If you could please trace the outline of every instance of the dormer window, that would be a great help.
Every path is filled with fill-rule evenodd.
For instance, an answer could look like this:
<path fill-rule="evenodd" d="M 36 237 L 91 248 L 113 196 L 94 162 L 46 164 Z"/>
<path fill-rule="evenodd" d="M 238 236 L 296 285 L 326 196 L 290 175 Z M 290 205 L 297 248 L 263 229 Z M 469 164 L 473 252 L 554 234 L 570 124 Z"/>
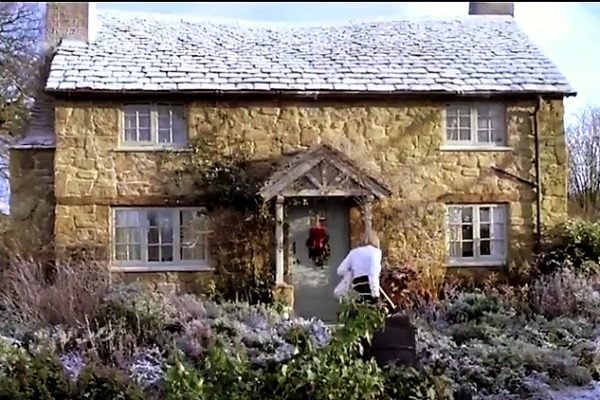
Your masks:
<path fill-rule="evenodd" d="M 187 142 L 187 135 L 184 111 L 184 107 L 180 104 L 160 103 L 139 103 L 135 104 L 125 104 L 123 111 L 123 128 L 121 144 L 125 146 L 140 147 L 184 147 Z"/>
<path fill-rule="evenodd" d="M 500 104 L 491 104 L 479 103 L 477 104 L 450 104 L 445 107 L 444 130 L 444 143 L 446 147 L 463 147 L 467 148 L 498 147 L 507 147 L 506 122 L 506 114 L 505 107 Z"/>

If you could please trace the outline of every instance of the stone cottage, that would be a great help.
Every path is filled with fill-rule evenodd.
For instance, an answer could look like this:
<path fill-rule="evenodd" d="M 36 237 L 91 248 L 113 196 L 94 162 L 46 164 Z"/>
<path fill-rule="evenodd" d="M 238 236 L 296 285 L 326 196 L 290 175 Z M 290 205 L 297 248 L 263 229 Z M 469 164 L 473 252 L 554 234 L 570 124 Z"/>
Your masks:
<path fill-rule="evenodd" d="M 299 314 L 331 319 L 338 305 L 331 292 L 338 280 L 334 269 L 364 230 L 376 229 L 382 239 L 385 269 L 409 261 L 434 277 L 443 273 L 515 269 L 530 259 L 540 235 L 566 219 L 567 158 L 563 122 L 563 97 L 576 94 L 552 62 L 531 41 L 514 22 L 512 3 L 471 3 L 465 17 L 442 20 L 396 21 L 310 27 L 274 28 L 209 23 L 170 16 L 95 10 L 92 3 L 48 3 L 47 22 L 48 68 L 29 129 L 11 151 L 11 211 L 15 232 L 32 245 L 49 245 L 56 256 L 85 249 L 110 263 L 112 271 L 152 280 L 186 284 L 215 270 L 211 249 L 215 242 L 228 235 L 227 228 L 214 233 L 214 218 L 200 196 L 189 196 L 192 185 L 170 185 L 174 178 L 161 160 L 166 154 L 182 160 L 210 148 L 190 150 L 194 139 L 210 137 L 225 144 L 232 137 L 240 138 L 250 160 L 275 160 L 258 193 L 276 218 L 272 231 L 272 266 L 277 292 L 287 294 Z M 329 254 L 319 266 L 310 258 L 307 240 L 310 229 L 320 226 L 328 233 Z M 242 151 L 225 145 L 225 151 Z"/>

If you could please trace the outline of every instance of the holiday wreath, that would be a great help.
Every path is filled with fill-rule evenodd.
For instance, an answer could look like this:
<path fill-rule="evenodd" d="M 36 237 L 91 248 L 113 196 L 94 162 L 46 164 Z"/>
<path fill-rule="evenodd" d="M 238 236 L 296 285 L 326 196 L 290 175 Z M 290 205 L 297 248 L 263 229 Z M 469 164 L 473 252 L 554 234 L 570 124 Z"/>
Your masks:
<path fill-rule="evenodd" d="M 309 231 L 309 236 L 306 242 L 306 246 L 308 247 L 309 257 L 313 261 L 316 266 L 321 267 L 328 261 L 330 255 L 329 236 L 325 227 L 320 226 L 312 227 Z"/>

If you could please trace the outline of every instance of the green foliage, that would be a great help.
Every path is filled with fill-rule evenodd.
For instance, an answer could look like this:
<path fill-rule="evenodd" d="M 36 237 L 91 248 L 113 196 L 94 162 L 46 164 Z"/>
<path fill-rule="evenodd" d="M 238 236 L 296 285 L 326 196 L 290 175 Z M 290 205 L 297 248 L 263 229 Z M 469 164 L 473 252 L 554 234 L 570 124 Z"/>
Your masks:
<path fill-rule="evenodd" d="M 118 400 L 144 400 L 145 396 L 143 390 L 121 371 L 115 368 L 92 364 L 84 369 L 77 384 L 74 398 L 80 399 L 99 400 L 111 399 Z"/>
<path fill-rule="evenodd" d="M 245 400 L 251 398 L 275 398 L 283 400 L 326 400 L 333 399 L 376 400 L 384 399 L 447 400 L 448 384 L 441 373 L 431 373 L 423 371 L 391 369 L 381 370 L 373 360 L 365 360 L 362 356 L 363 346 L 383 321 L 384 311 L 378 308 L 353 302 L 343 304 L 340 320 L 346 324 L 337 331 L 329 345 L 323 348 L 314 347 L 304 332 L 294 329 L 287 332 L 289 340 L 298 345 L 298 352 L 291 360 L 278 364 L 268 364 L 258 368 L 252 365 L 244 354 L 224 343 L 219 342 L 207 349 L 195 366 L 176 360 L 168 370 L 165 385 L 165 392 L 168 399 L 180 398 L 184 399 Z"/>
<path fill-rule="evenodd" d="M 410 367 L 401 367 L 392 366 L 384 368 L 385 386 L 385 398 L 397 400 L 453 400 L 452 382 L 436 367 L 429 370 L 420 370 Z"/>
<path fill-rule="evenodd" d="M 454 323 L 459 323 L 473 321 L 478 321 L 488 313 L 498 313 L 502 308 L 502 304 L 499 298 L 495 296 L 490 296 L 479 293 L 470 293 L 459 296 L 457 302 L 454 302 L 448 310 L 446 316 L 449 322 Z"/>
<path fill-rule="evenodd" d="M 163 395 L 165 400 L 200 400 L 207 399 L 205 390 L 204 379 L 197 370 L 183 362 L 178 358 L 176 358 L 173 365 L 170 365 L 167 370 Z"/>
<path fill-rule="evenodd" d="M 0 400 L 43 400 L 70 399 L 70 385 L 59 362 L 54 354 L 44 351 L 38 354 L 29 354 L 20 349 L 4 347 L 1 350 L 3 358 L 2 373 L 0 373 Z"/>
<path fill-rule="evenodd" d="M 600 263 L 600 222 L 592 222 L 580 219 L 574 219 L 569 221 L 551 241 L 539 256 L 536 262 L 537 268 L 542 274 L 548 274 L 564 268 L 571 269 L 579 273 L 584 273 L 587 275 L 592 275 L 600 272 L 600 268 L 597 263 Z"/>

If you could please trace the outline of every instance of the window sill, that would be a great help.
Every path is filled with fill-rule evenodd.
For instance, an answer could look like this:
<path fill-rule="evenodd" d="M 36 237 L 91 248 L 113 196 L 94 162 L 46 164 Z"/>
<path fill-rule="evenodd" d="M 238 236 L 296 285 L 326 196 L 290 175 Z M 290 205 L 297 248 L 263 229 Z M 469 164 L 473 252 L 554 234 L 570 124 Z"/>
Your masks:
<path fill-rule="evenodd" d="M 122 146 L 118 148 L 112 150 L 115 152 L 190 152 L 193 150 L 190 148 L 171 147 L 147 146 Z"/>
<path fill-rule="evenodd" d="M 479 146 L 457 145 L 445 145 L 440 147 L 440 151 L 448 152 L 455 151 L 481 152 L 504 152 L 513 151 L 513 147 L 503 146 Z"/>
<path fill-rule="evenodd" d="M 496 260 L 474 259 L 458 259 L 456 260 L 451 260 L 447 261 L 446 266 L 447 268 L 480 267 L 494 267 L 498 268 L 506 266 L 506 261 L 502 260 Z"/>
<path fill-rule="evenodd" d="M 131 273 L 140 272 L 145 273 L 168 272 L 210 272 L 214 271 L 214 268 L 206 265 L 187 265 L 159 266 L 161 265 L 153 266 L 142 265 L 138 266 L 129 266 L 115 265 L 110 268 L 110 272 L 120 272 Z"/>

